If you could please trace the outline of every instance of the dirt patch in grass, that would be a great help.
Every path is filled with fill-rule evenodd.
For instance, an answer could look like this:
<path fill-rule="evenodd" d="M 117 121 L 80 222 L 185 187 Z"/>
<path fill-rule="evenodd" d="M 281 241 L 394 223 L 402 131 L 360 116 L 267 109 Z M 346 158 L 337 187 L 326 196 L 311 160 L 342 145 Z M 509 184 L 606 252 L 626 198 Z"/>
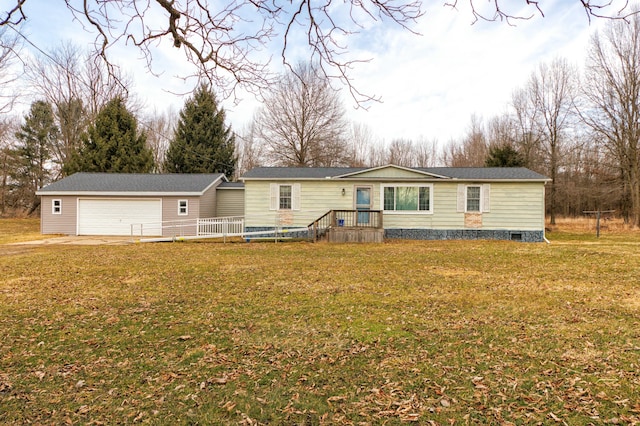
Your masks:
<path fill-rule="evenodd" d="M 640 422 L 640 376 L 638 367 L 640 316 L 636 300 L 640 265 L 637 246 L 611 243 L 587 245 L 570 241 L 557 245 L 488 241 L 398 241 L 375 245 L 339 245 L 300 243 L 252 244 L 186 243 L 109 246 L 40 246 L 0 258 L 0 423 L 73 424 L 153 423 L 158 424 L 395 424 L 414 422 L 421 424 L 595 424 Z"/>

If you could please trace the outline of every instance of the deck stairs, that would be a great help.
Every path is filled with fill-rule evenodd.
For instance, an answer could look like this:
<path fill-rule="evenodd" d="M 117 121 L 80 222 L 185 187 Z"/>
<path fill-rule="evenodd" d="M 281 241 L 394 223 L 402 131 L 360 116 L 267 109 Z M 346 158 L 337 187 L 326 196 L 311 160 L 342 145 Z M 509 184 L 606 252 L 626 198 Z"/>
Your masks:
<path fill-rule="evenodd" d="M 314 241 L 321 241 L 351 243 L 383 242 L 384 238 L 383 217 L 382 211 L 376 210 L 330 210 L 309 225 L 309 234 Z"/>

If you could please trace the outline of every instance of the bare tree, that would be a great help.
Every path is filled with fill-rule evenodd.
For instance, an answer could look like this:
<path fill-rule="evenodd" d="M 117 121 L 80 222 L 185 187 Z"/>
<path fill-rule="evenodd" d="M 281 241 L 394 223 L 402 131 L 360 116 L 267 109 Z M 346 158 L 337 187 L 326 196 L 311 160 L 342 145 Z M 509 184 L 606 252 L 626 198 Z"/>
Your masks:
<path fill-rule="evenodd" d="M 541 1 L 529 0 L 523 0 L 520 2 L 501 2 L 498 0 L 490 0 L 486 2 L 482 2 L 475 0 L 447 0 L 445 5 L 455 9 L 460 3 L 469 5 L 475 23 L 477 21 L 505 21 L 510 24 L 518 20 L 526 20 L 530 19 L 537 14 L 544 17 L 544 11 L 540 5 Z M 601 18 L 617 20 L 626 20 L 638 12 L 628 8 L 629 4 L 628 0 L 614 1 L 616 0 L 602 1 L 576 0 L 584 9 L 586 17 L 590 21 L 594 18 Z"/>
<path fill-rule="evenodd" d="M 182 49 L 187 60 L 195 66 L 194 76 L 208 78 L 213 86 L 224 91 L 223 96 L 230 94 L 239 86 L 249 89 L 267 89 L 273 80 L 268 67 L 270 59 L 261 52 L 266 47 L 273 50 L 280 50 L 283 62 L 289 64 L 289 57 L 298 54 L 290 51 L 294 40 L 307 40 L 307 59 L 316 62 L 327 77 L 338 79 L 347 84 L 357 102 L 369 100 L 369 96 L 362 94 L 351 85 L 348 72 L 353 64 L 360 61 L 349 57 L 345 40 L 374 22 L 385 21 L 408 29 L 423 13 L 420 0 L 398 3 L 391 0 L 381 0 L 362 2 L 353 0 L 344 5 L 329 0 L 316 4 L 306 0 L 295 3 L 272 0 L 261 1 L 247 0 L 229 1 L 215 4 L 194 0 L 177 2 L 169 0 L 148 0 L 142 3 L 129 0 L 94 1 L 86 0 L 80 3 L 65 1 L 66 6 L 75 20 L 96 34 L 94 51 L 96 56 L 103 59 L 111 69 L 115 69 L 109 50 L 113 45 L 134 45 L 146 60 L 148 69 L 154 74 L 153 57 L 168 41 L 175 48 Z M 23 9 L 27 0 L 15 0 L 13 4 L 3 6 L 0 16 L 0 26 L 15 26 L 28 18 Z"/>
<path fill-rule="evenodd" d="M 488 121 L 486 126 L 487 142 L 489 147 L 500 146 L 500 147 L 509 146 L 515 149 L 516 147 L 516 126 L 512 116 L 507 114 L 499 115 L 492 118 Z"/>
<path fill-rule="evenodd" d="M 258 131 L 268 150 L 268 155 L 273 163 L 284 166 L 312 167 L 319 166 L 334 166 L 344 164 L 347 152 L 346 136 L 347 128 L 344 109 L 338 93 L 332 89 L 317 68 L 308 64 L 299 64 L 293 72 L 285 74 L 267 97 L 264 106 L 256 116 Z"/>
<path fill-rule="evenodd" d="M 19 125 L 16 118 L 4 118 L 0 123 L 0 217 L 4 216 L 14 203 L 11 199 L 12 177 L 15 173 L 17 165 L 17 161 L 15 153 L 15 147 L 16 141 L 15 136 L 15 132 Z"/>
<path fill-rule="evenodd" d="M 414 145 L 412 141 L 407 139 L 393 139 L 389 144 L 387 148 L 387 159 L 386 163 L 406 167 L 410 167 L 414 165 Z"/>
<path fill-rule="evenodd" d="M 414 144 L 414 166 L 419 167 L 433 167 L 437 165 L 438 159 L 438 142 L 435 138 L 430 140 L 420 137 Z"/>
<path fill-rule="evenodd" d="M 539 112 L 535 103 L 528 94 L 526 89 L 522 88 L 514 91 L 512 95 L 511 107 L 513 108 L 513 122 L 515 134 L 515 144 L 518 150 L 524 158 L 528 167 L 541 173 L 545 173 L 544 166 L 544 161 L 540 153 L 540 140 L 541 136 L 538 131 L 537 122 Z"/>
<path fill-rule="evenodd" d="M 540 64 L 537 70 L 530 77 L 526 90 L 536 113 L 534 122 L 540 136 L 541 149 L 544 154 L 547 166 L 547 172 L 551 180 L 547 205 L 550 216 L 551 225 L 555 225 L 556 213 L 558 201 L 557 196 L 557 175 L 562 162 L 562 157 L 568 151 L 577 117 L 574 106 L 577 93 L 577 70 L 564 59 L 556 58 L 549 64 Z"/>
<path fill-rule="evenodd" d="M 433 140 L 429 141 L 421 138 L 416 141 L 405 139 L 394 139 L 386 148 L 386 158 L 385 163 L 406 167 L 429 167 L 434 166 L 437 159 L 437 141 Z"/>
<path fill-rule="evenodd" d="M 144 2 L 128 0 L 86 0 L 82 2 L 64 1 L 72 19 L 95 34 L 94 51 L 96 57 L 103 59 L 111 71 L 117 68 L 111 60 L 109 49 L 115 45 L 127 45 L 136 47 L 145 59 L 150 72 L 157 73 L 153 63 L 153 55 L 168 42 L 175 48 L 182 49 L 187 60 L 195 65 L 198 77 L 206 76 L 225 96 L 233 93 L 238 86 L 257 90 L 268 88 L 272 76 L 269 72 L 269 56 L 261 53 L 263 49 L 280 50 L 282 61 L 286 64 L 300 53 L 291 47 L 295 40 L 307 40 L 306 59 L 318 63 L 326 77 L 338 79 L 348 87 L 357 104 L 372 99 L 352 85 L 349 72 L 354 64 L 363 60 L 349 55 L 348 38 L 380 21 L 412 31 L 411 27 L 424 12 L 421 0 L 398 2 L 391 0 L 350 0 L 344 3 L 327 0 L 317 3 L 304 0 L 297 2 L 238 0 L 215 3 L 197 0 L 148 0 Z M 503 7 L 503 2 L 492 0 L 483 3 L 478 0 L 444 0 L 443 3 L 454 8 L 460 3 L 469 3 L 474 19 L 493 20 L 527 19 L 536 14 L 543 14 L 538 1 L 520 0 L 512 12 Z M 597 3 L 585 0 L 575 0 L 583 5 L 588 19 L 600 16 L 624 19 L 634 12 L 626 13 L 626 3 L 619 6 L 617 1 Z M 28 0 L 7 1 L 0 11 L 0 25 L 14 28 L 28 17 L 23 9 Z M 475 7 L 479 5 L 487 5 L 488 9 Z M 528 11 L 521 15 L 522 5 Z"/>
<path fill-rule="evenodd" d="M 80 137 L 104 105 L 113 98 L 119 97 L 126 100 L 129 111 L 137 111 L 140 107 L 135 97 L 129 94 L 129 87 L 133 84 L 130 76 L 120 74 L 117 70 L 109 71 L 104 64 L 93 60 L 77 46 L 70 43 L 66 43 L 27 62 L 25 77 L 29 83 L 34 94 L 52 104 L 61 136 L 58 145 L 53 148 L 55 161 L 59 166 L 59 177 L 65 175 L 65 166 L 72 155 L 80 147 Z"/>
<path fill-rule="evenodd" d="M 444 163 L 448 166 L 453 167 L 482 167 L 487 156 L 488 152 L 488 146 L 482 122 L 480 118 L 474 114 L 471 117 L 471 121 L 466 135 L 463 140 L 458 142 L 454 141 L 450 141 L 444 151 L 443 156 Z"/>
<path fill-rule="evenodd" d="M 21 46 L 17 37 L 8 33 L 6 28 L 0 27 L 0 114 L 5 114 L 11 111 L 17 96 L 15 90 L 14 83 L 18 80 L 19 72 L 16 66 L 16 59 Z"/>
<path fill-rule="evenodd" d="M 347 165 L 353 167 L 365 167 L 370 163 L 371 157 L 371 148 L 377 143 L 375 137 L 371 128 L 361 123 L 352 123 L 350 129 L 347 158 Z"/>
<path fill-rule="evenodd" d="M 152 152 L 154 164 L 153 171 L 157 173 L 162 172 L 162 166 L 165 160 L 165 155 L 170 143 L 176 123 L 176 114 L 170 109 L 164 112 L 160 112 L 155 108 L 152 113 L 143 119 L 140 124 L 145 131 L 147 138 L 146 142 L 147 146 Z"/>
<path fill-rule="evenodd" d="M 236 170 L 236 178 L 241 176 L 248 171 L 256 167 L 263 166 L 265 159 L 265 147 L 260 140 L 256 126 L 255 120 L 242 130 L 241 134 L 236 134 L 236 151 L 238 156 L 238 160 Z"/>
<path fill-rule="evenodd" d="M 580 112 L 585 122 L 594 132 L 600 144 L 604 147 L 611 158 L 615 160 L 623 197 L 622 206 L 625 215 L 635 227 L 640 226 L 640 19 L 636 14 L 629 24 L 615 22 L 611 22 L 602 33 L 596 33 L 592 38 L 589 50 L 585 75 L 586 83 L 584 93 L 589 105 Z"/>

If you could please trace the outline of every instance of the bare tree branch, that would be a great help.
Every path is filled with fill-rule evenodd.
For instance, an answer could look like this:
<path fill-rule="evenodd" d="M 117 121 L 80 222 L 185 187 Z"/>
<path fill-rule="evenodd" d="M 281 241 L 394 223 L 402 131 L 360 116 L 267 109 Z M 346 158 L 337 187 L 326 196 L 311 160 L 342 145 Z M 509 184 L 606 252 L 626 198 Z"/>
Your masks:
<path fill-rule="evenodd" d="M 115 73 L 116 69 L 110 49 L 114 46 L 129 44 L 138 49 L 146 63 L 149 72 L 159 75 L 154 57 L 167 41 L 175 48 L 182 50 L 186 58 L 196 69 L 184 79 L 194 78 L 198 83 L 204 79 L 216 87 L 224 99 L 236 95 L 239 88 L 259 94 L 274 83 L 276 76 L 270 68 L 270 51 L 279 50 L 282 62 L 289 69 L 300 60 L 300 40 L 307 41 L 303 60 L 315 63 L 328 79 L 347 87 L 357 105 L 364 106 L 376 97 L 362 91 L 352 82 L 351 71 L 356 64 L 367 62 L 369 58 L 355 58 L 350 54 L 348 41 L 369 26 L 386 23 L 414 33 L 414 25 L 424 13 L 422 0 L 350 0 L 343 2 L 332 0 L 300 0 L 296 1 L 270 0 L 231 0 L 216 2 L 207 0 L 64 0 L 64 6 L 72 13 L 72 19 L 96 35 L 95 44 L 96 57 L 105 62 L 110 71 Z M 474 20 L 505 21 L 511 25 L 513 20 L 528 19 L 537 14 L 545 16 L 538 0 L 487 0 L 443 0 L 445 5 L 455 9 L 459 3 L 469 5 Z M 628 9 L 626 2 L 617 8 L 611 0 L 575 0 L 583 6 L 589 20 L 593 17 L 626 20 L 636 12 Z M 14 26 L 28 19 L 24 10 L 27 0 L 6 0 L 0 20 L 0 26 Z M 524 5 L 530 13 L 513 9 Z"/>

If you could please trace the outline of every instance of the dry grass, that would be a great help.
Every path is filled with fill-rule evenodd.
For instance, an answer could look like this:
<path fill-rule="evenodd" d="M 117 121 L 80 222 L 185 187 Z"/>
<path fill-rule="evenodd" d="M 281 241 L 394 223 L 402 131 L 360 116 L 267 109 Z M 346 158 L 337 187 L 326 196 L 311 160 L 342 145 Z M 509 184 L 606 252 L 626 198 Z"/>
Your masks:
<path fill-rule="evenodd" d="M 40 234 L 40 220 L 32 218 L 19 218 L 15 219 L 0 219 L 0 244 L 5 244 L 22 242 L 52 238 L 52 235 L 44 235 Z"/>
<path fill-rule="evenodd" d="M 640 424 L 640 277 L 639 234 L 632 234 L 623 242 L 605 235 L 595 244 L 565 238 L 561 244 L 533 244 L 493 241 L 397 241 L 374 245 L 338 245 L 299 243 L 176 243 L 115 246 L 48 246 L 18 249 L 0 246 L 0 424 L 310 424 L 352 425 L 417 423 L 422 424 Z"/>
<path fill-rule="evenodd" d="M 556 225 L 551 225 L 547 218 L 547 228 L 555 232 L 583 233 L 586 234 L 595 234 L 597 221 L 595 215 L 585 216 L 584 217 L 568 218 L 556 218 Z M 640 229 L 631 227 L 629 224 L 624 223 L 623 219 L 615 217 L 609 217 L 604 214 L 600 221 L 601 231 L 601 235 L 610 234 L 640 234 Z"/>

